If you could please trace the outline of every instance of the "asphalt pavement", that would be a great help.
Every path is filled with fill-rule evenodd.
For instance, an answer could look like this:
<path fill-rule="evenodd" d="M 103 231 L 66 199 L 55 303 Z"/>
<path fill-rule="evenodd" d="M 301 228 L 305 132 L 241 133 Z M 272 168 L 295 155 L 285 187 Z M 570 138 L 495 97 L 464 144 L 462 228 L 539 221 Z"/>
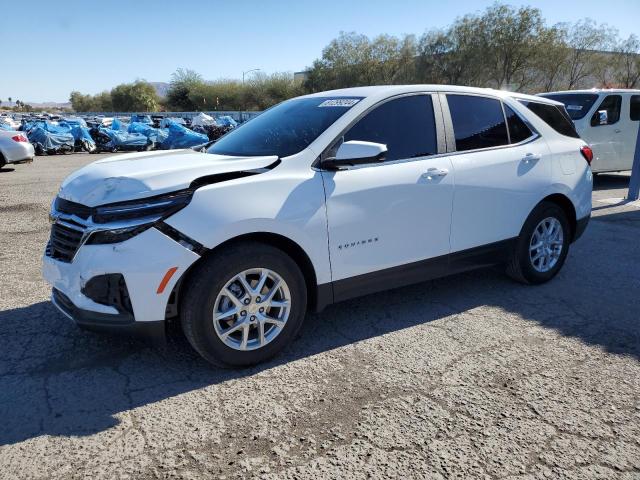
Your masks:
<path fill-rule="evenodd" d="M 640 479 L 640 207 L 622 203 L 628 175 L 609 175 L 596 177 L 593 218 L 584 236 L 572 246 L 564 270 L 550 283 L 535 287 L 513 283 L 496 267 L 340 303 L 308 318 L 296 342 L 274 361 L 246 370 L 219 370 L 202 361 L 176 332 L 164 346 L 80 331 L 49 304 L 49 289 L 40 276 L 40 260 L 49 232 L 47 211 L 63 177 L 98 156 L 76 154 L 36 158 L 35 163 L 0 169 L 0 479 L 117 478 L 379 478 Z"/>

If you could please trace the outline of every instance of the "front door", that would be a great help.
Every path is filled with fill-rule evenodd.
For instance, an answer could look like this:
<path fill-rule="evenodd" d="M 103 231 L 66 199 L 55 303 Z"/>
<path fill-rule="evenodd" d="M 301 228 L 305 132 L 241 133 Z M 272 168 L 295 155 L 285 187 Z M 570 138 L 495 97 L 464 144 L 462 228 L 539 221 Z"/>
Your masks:
<path fill-rule="evenodd" d="M 446 266 L 446 256 L 449 252 L 450 223 L 454 183 L 454 174 L 450 160 L 446 155 L 439 155 L 432 95 L 423 94 L 396 97 L 377 106 L 350 128 L 338 142 L 356 140 L 386 144 L 388 151 L 384 162 L 365 165 L 335 172 L 322 172 L 325 185 L 332 278 L 335 282 L 350 278 L 351 292 L 335 292 L 337 300 L 365 292 L 384 288 L 369 288 L 375 281 L 376 274 L 383 274 L 378 279 L 388 278 L 388 287 L 398 286 L 398 278 L 415 279 L 412 275 L 429 266 L 417 262 L 436 257 L 441 257 L 433 262 L 443 273 Z M 414 270 L 407 274 L 404 268 Z"/>
<path fill-rule="evenodd" d="M 597 172 L 600 171 L 614 171 L 624 168 L 621 155 L 624 147 L 623 142 L 623 130 L 621 127 L 621 120 L 622 96 L 618 94 L 606 95 L 594 112 L 587 127 L 583 133 L 583 139 L 592 147 L 594 154 L 594 159 L 592 163 L 592 169 Z M 606 111 L 606 124 L 601 123 L 600 112 Z"/>

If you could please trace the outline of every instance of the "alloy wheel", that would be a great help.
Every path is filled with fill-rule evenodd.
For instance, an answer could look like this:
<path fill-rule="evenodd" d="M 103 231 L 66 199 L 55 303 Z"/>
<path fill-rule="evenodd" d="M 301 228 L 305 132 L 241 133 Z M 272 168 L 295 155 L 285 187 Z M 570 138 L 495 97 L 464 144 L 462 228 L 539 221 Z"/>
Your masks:
<path fill-rule="evenodd" d="M 561 255 L 564 244 L 564 234 L 562 225 L 558 219 L 554 217 L 547 217 L 540 222 L 534 230 L 530 240 L 529 249 L 530 260 L 533 267 L 538 272 L 545 273 L 553 269 Z"/>
<path fill-rule="evenodd" d="M 217 335 L 225 345 L 236 350 L 246 351 L 259 349 L 275 339 L 283 331 L 291 310 L 291 294 L 288 286 L 281 276 L 272 270 L 264 268 L 253 268 L 244 271 L 232 277 L 218 294 L 214 305 L 213 324 Z"/>

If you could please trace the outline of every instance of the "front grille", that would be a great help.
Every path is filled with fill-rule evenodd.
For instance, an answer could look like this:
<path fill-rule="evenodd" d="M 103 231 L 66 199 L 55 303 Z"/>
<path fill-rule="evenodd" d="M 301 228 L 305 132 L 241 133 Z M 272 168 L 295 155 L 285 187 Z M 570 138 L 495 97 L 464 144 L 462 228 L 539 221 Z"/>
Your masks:
<path fill-rule="evenodd" d="M 58 223 L 52 225 L 49 244 L 47 246 L 47 255 L 55 259 L 67 262 L 71 262 L 76 252 L 80 246 L 84 232 L 79 225 L 77 229 Z"/>
<path fill-rule="evenodd" d="M 57 212 L 69 215 L 74 215 L 85 220 L 89 218 L 93 213 L 93 209 L 84 205 L 70 201 L 57 197 L 55 201 L 54 207 Z"/>

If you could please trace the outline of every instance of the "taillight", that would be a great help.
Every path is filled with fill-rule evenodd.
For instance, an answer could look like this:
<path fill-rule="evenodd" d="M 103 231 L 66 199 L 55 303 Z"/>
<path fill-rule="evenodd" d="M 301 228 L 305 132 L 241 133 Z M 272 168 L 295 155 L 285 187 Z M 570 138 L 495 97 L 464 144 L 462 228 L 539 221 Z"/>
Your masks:
<path fill-rule="evenodd" d="M 26 136 L 22 134 L 18 134 L 20 135 L 13 136 L 12 139 L 13 140 L 17 142 L 28 142 L 28 140 Z"/>
<path fill-rule="evenodd" d="M 580 152 L 587 162 L 589 166 L 591 165 L 593 158 L 593 153 L 592 149 L 588 146 L 584 145 L 586 146 L 584 146 L 580 148 Z"/>

